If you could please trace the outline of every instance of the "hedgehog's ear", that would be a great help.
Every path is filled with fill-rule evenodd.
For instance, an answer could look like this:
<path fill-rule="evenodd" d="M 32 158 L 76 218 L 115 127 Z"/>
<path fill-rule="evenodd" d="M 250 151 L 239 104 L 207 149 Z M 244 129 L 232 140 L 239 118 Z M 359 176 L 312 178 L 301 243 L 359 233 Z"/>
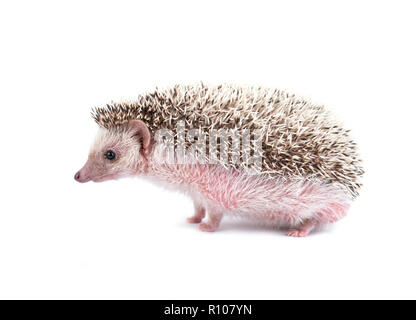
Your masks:
<path fill-rule="evenodd" d="M 133 132 L 133 136 L 137 138 L 142 140 L 142 145 L 144 150 L 148 149 L 148 148 L 150 144 L 151 137 L 150 132 L 147 126 L 143 121 L 139 120 L 130 120 L 128 124 L 129 129 Z"/>

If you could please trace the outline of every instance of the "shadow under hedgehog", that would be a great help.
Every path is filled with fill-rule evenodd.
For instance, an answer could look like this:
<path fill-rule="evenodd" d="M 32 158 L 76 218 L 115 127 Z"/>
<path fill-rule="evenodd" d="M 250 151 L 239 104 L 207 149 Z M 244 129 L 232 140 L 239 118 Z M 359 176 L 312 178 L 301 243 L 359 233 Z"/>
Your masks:
<path fill-rule="evenodd" d="M 85 165 L 74 177 L 78 182 L 101 181 L 136 175 L 145 177 L 189 194 L 193 200 L 195 208 L 194 215 L 187 220 L 191 223 L 198 223 L 201 231 L 216 231 L 224 215 L 239 216 L 259 222 L 288 228 L 287 236 L 305 236 L 316 226 L 334 222 L 345 216 L 353 199 L 358 196 L 363 171 L 356 146 L 346 130 L 323 107 L 277 89 L 224 85 L 212 87 L 201 84 L 187 86 L 176 86 L 139 96 L 137 101 L 116 103 L 92 110 L 93 116 L 100 128 Z"/>

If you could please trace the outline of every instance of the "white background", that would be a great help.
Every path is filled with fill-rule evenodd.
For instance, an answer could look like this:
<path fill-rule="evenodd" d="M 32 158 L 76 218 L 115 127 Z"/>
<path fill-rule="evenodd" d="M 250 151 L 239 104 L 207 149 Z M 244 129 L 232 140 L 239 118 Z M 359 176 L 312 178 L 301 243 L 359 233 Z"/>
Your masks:
<path fill-rule="evenodd" d="M 0 5 L 0 119 L 1 123 L 0 298 L 69 298 L 186 299 L 371 298 L 416 298 L 415 255 L 416 233 L 415 190 L 415 81 L 416 77 L 415 8 L 413 1 L 246 1 L 130 1 L 2 1 Z M 289 238 L 282 232 L 225 219 L 217 233 L 203 233 L 184 221 L 193 211 L 191 202 L 182 195 L 168 192 L 139 179 L 128 179 L 97 184 L 77 184 L 72 177 L 85 161 L 97 127 L 89 114 L 91 108 L 115 100 L 134 99 L 139 92 L 176 83 L 191 83 L 201 80 L 213 85 L 223 82 L 261 85 L 281 88 L 324 104 L 336 113 L 352 131 L 360 147 L 366 171 L 362 193 L 344 220 L 306 238 Z"/>

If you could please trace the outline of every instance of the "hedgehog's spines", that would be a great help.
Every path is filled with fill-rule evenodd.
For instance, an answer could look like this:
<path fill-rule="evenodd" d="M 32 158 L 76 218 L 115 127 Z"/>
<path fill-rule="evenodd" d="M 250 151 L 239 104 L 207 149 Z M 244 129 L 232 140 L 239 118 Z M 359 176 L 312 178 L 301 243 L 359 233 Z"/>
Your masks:
<path fill-rule="evenodd" d="M 179 120 L 184 120 L 187 128 L 198 127 L 205 129 L 236 128 L 254 130 L 260 130 L 263 136 L 262 168 L 264 173 L 271 177 L 277 175 L 281 177 L 311 179 L 319 178 L 345 187 L 354 198 L 361 186 L 359 180 L 363 173 L 355 142 L 349 137 L 349 131 L 342 128 L 324 107 L 277 89 L 265 89 L 261 87 L 242 87 L 227 85 L 209 87 L 201 83 L 194 86 L 183 86 L 177 85 L 165 90 L 157 89 L 150 93 L 138 96 L 137 102 L 110 103 L 101 108 L 93 108 L 92 117 L 99 126 L 109 129 L 120 126 L 133 119 L 140 119 L 146 123 L 152 132 L 162 128 L 176 130 L 176 125 Z"/>

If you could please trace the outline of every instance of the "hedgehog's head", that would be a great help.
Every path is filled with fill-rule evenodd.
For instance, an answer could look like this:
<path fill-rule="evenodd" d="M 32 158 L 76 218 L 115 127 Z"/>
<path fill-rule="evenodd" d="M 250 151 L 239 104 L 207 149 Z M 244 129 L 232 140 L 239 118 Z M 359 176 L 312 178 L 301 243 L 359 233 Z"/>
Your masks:
<path fill-rule="evenodd" d="M 141 120 L 130 120 L 127 124 L 107 129 L 101 127 L 92 147 L 86 164 L 75 175 L 75 180 L 82 183 L 90 181 L 99 182 L 112 179 L 115 179 L 139 173 L 144 171 L 146 166 L 146 155 L 149 153 L 151 136 L 148 128 Z"/>

